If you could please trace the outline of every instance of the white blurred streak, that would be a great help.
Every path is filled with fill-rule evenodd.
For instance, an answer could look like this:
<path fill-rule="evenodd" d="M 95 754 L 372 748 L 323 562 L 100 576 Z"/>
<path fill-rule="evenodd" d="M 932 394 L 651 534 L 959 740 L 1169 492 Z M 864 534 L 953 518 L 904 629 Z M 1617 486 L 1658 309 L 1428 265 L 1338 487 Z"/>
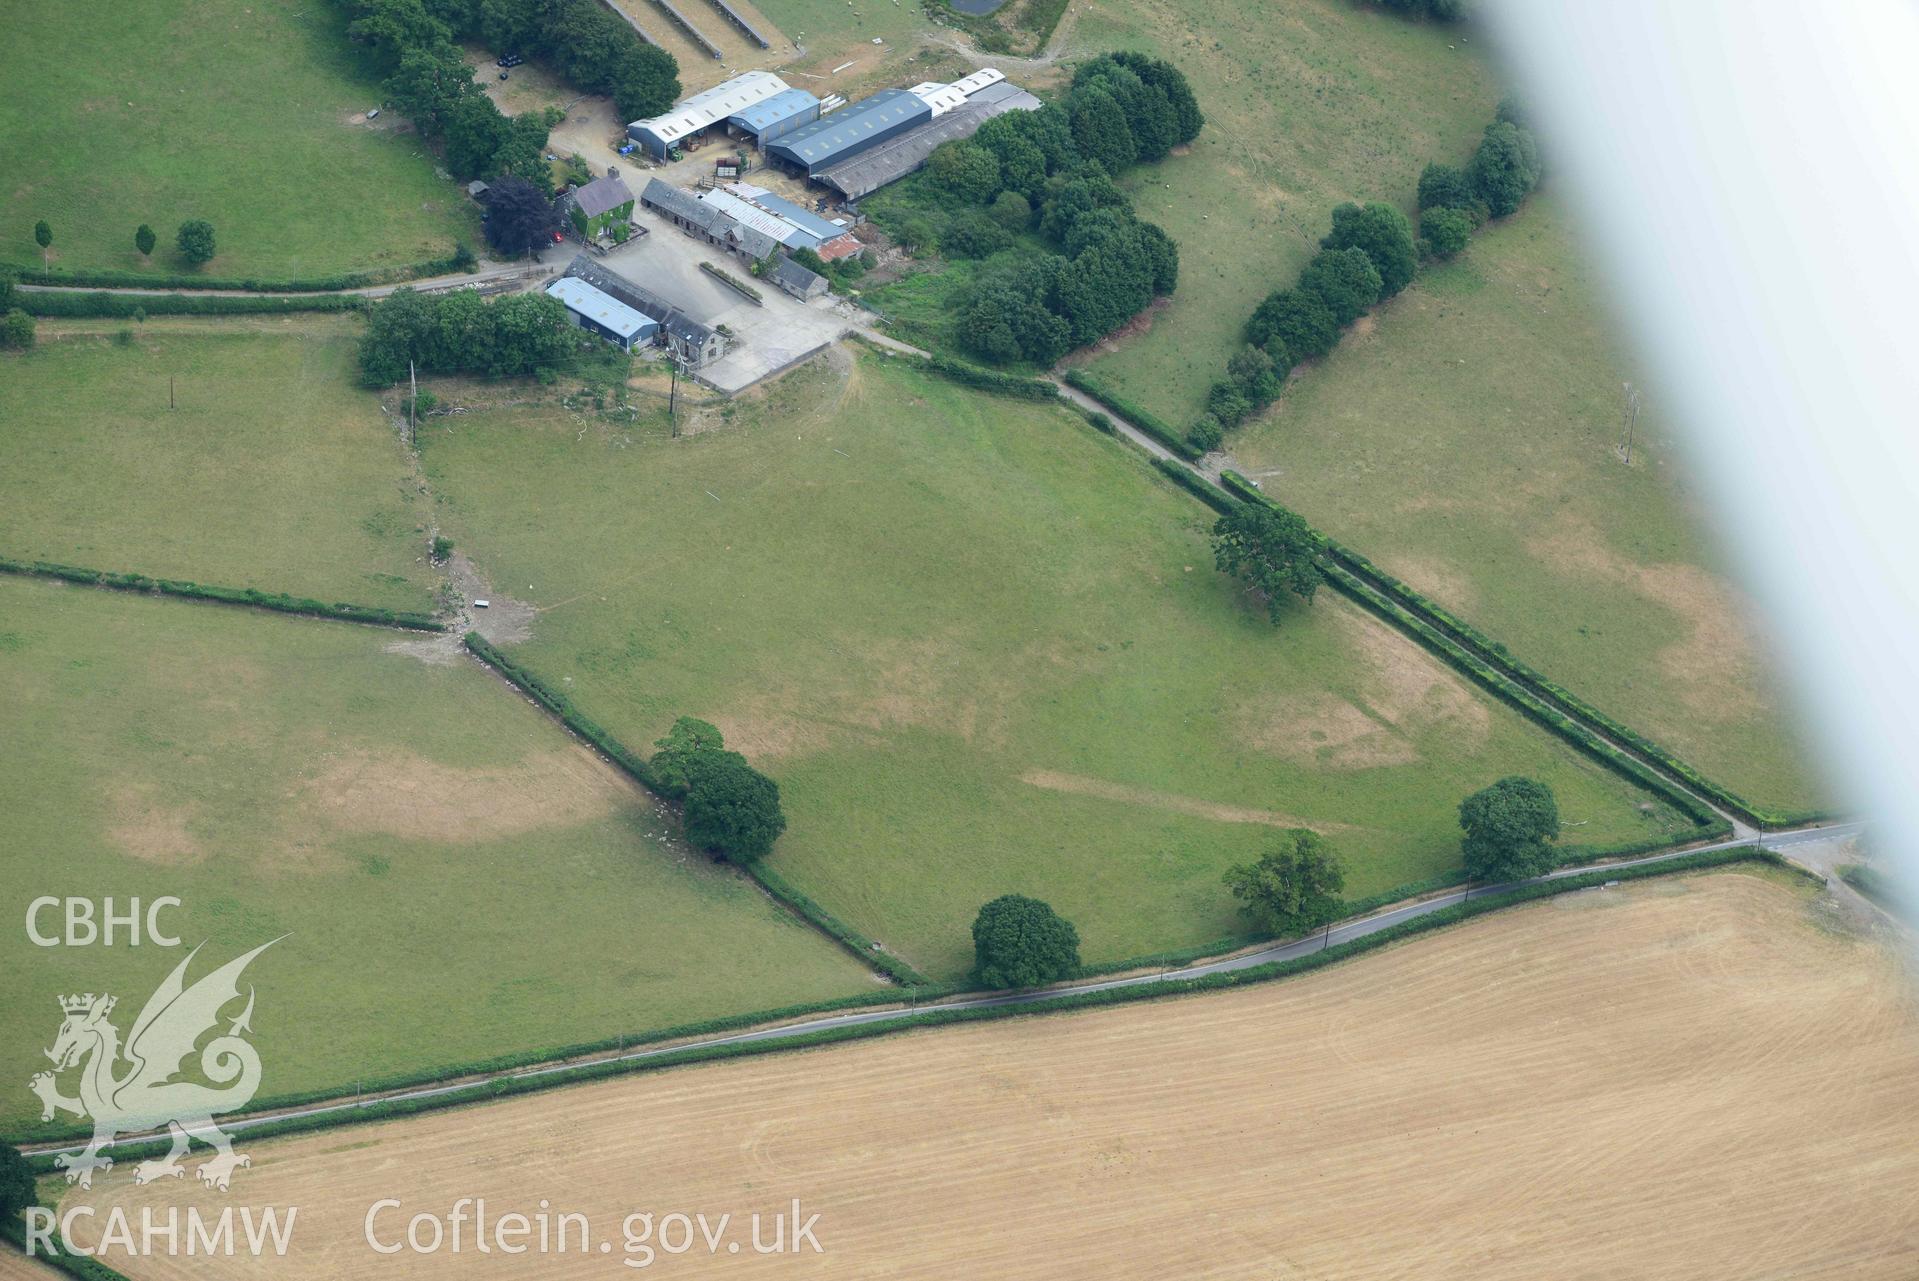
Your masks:
<path fill-rule="evenodd" d="M 1638 349 L 1681 425 L 1775 649 L 1787 663 L 1828 776 L 1874 821 L 1874 847 L 1900 860 L 1908 888 L 1919 888 L 1919 572 L 1919 139 L 1919 4 L 1908 0 L 1484 0 L 1483 10 L 1535 120 L 1551 181 L 1564 184 L 1578 202 Z"/>

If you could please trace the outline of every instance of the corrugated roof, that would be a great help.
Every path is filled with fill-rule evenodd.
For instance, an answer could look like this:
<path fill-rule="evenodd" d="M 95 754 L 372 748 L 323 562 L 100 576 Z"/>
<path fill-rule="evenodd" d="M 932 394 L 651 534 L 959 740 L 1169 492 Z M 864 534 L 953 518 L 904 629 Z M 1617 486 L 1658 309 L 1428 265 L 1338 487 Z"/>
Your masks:
<path fill-rule="evenodd" d="M 580 280 L 645 315 L 657 315 L 661 326 L 679 337 L 696 345 L 701 345 L 716 332 L 695 320 L 669 301 L 608 270 L 584 254 L 579 254 L 571 261 L 563 278 Z"/>
<path fill-rule="evenodd" d="M 764 234 L 785 245 L 795 246 L 802 244 L 810 247 L 818 240 L 804 229 L 774 213 L 759 207 L 725 190 L 706 190 L 698 198 L 702 203 L 720 211 L 738 223 Z"/>
<path fill-rule="evenodd" d="M 650 326 L 658 324 L 659 320 L 623 303 L 583 280 L 569 276 L 558 279 L 547 287 L 546 293 L 562 302 L 568 309 L 588 318 L 629 342 Z"/>
<path fill-rule="evenodd" d="M 982 68 L 954 82 L 954 86 L 969 97 L 982 89 L 1004 81 L 1006 76 L 995 68 Z"/>
<path fill-rule="evenodd" d="M 923 100 L 903 90 L 888 88 L 782 137 L 768 148 L 810 168 L 826 162 L 841 152 L 867 143 L 875 133 L 915 119 L 931 119 L 931 109 Z"/>
<path fill-rule="evenodd" d="M 937 117 L 964 104 L 967 96 L 957 85 L 937 82 L 925 82 L 908 90 L 927 104 Z"/>
<path fill-rule="evenodd" d="M 781 244 L 777 236 L 745 224 L 730 215 L 716 203 L 708 203 L 689 192 L 653 177 L 643 191 L 642 203 L 694 224 L 716 237 L 727 240 L 747 256 L 760 260 Z"/>
<path fill-rule="evenodd" d="M 729 122 L 757 133 L 783 121 L 817 108 L 821 101 L 810 92 L 799 88 L 791 88 L 729 116 Z"/>
<path fill-rule="evenodd" d="M 632 123 L 631 128 L 644 128 L 664 141 L 671 142 L 706 128 L 734 114 L 785 92 L 790 87 L 777 76 L 765 71 L 749 71 L 684 100 L 673 111 Z"/>
<path fill-rule="evenodd" d="M 816 238 L 823 241 L 832 239 L 845 233 L 848 229 L 769 191 L 746 184 L 732 184 L 726 189 L 808 231 Z"/>
<path fill-rule="evenodd" d="M 814 176 L 854 200 L 919 169 L 933 150 L 943 142 L 970 137 L 986 120 L 1010 110 L 1035 110 L 1041 105 L 1038 99 L 1008 81 L 986 87 L 969 98 L 965 105 L 842 161 L 819 168 Z"/>

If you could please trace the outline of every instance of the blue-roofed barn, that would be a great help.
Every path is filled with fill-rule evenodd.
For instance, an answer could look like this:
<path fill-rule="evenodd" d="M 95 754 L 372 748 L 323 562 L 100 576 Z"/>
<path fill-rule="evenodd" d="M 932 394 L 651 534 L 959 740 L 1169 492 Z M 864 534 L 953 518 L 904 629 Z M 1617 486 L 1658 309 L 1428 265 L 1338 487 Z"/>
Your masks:
<path fill-rule="evenodd" d="M 824 167 L 849 158 L 873 146 L 932 119 L 934 110 L 924 99 L 906 90 L 888 89 L 844 107 L 782 137 L 765 148 L 767 156 L 811 176 Z"/>
<path fill-rule="evenodd" d="M 760 148 L 819 119 L 821 101 L 813 94 L 801 88 L 791 88 L 729 116 L 728 124 L 735 133 L 750 136 Z"/>

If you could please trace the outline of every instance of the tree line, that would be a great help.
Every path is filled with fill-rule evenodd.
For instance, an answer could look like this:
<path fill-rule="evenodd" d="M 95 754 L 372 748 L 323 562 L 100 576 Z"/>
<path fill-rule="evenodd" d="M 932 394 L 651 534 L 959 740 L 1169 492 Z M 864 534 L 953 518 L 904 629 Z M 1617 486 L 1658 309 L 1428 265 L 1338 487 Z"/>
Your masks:
<path fill-rule="evenodd" d="M 1294 285 L 1270 293 L 1255 310 L 1244 329 L 1246 345 L 1229 360 L 1225 376 L 1208 389 L 1205 409 L 1188 431 L 1188 442 L 1203 451 L 1217 447 L 1225 432 L 1271 403 L 1294 366 L 1329 354 L 1348 325 L 1409 285 L 1423 261 L 1446 260 L 1459 252 L 1485 220 L 1511 215 L 1538 183 L 1541 173 L 1537 147 L 1514 99 L 1503 100 L 1467 168 L 1429 163 L 1418 183 L 1419 231 L 1396 206 L 1384 202 L 1344 203 L 1333 210 L 1331 229 Z"/>
<path fill-rule="evenodd" d="M 1008 112 L 986 121 L 970 139 L 944 143 L 929 159 L 918 193 L 941 214 L 915 213 L 897 219 L 894 236 L 913 253 L 939 251 L 951 257 L 989 259 L 1030 236 L 1041 241 L 1046 251 L 1008 256 L 989 263 L 959 303 L 958 342 L 969 354 L 996 365 L 1020 360 L 1048 366 L 1069 350 L 1106 336 L 1178 283 L 1178 248 L 1160 227 L 1140 220 L 1112 178 L 1134 165 L 1154 162 L 1197 135 L 1205 120 L 1183 74 L 1170 63 L 1131 52 L 1104 54 L 1079 67 L 1066 93 L 1036 110 Z"/>
<path fill-rule="evenodd" d="M 1257 930 L 1271 937 L 1295 937 L 1327 927 L 1351 911 L 1343 896 L 1346 880 L 1344 861 L 1336 846 L 1314 830 L 1291 828 L 1254 861 L 1227 869 L 1222 882 Z M 1467 878 L 1486 885 L 1540 877 L 1558 866 L 1561 854 L 1554 844 L 1562 829 L 1555 796 L 1548 785 L 1525 776 L 1508 776 L 1468 796 L 1459 804 L 1460 850 Z M 1046 902 L 1011 893 L 982 906 L 972 927 L 976 961 L 970 978 L 985 988 L 1029 988 L 1076 977 L 1080 970 L 1078 931 Z"/>
<path fill-rule="evenodd" d="M 359 350 L 361 381 L 368 387 L 388 387 L 408 377 L 410 368 L 420 373 L 474 373 L 494 377 L 550 375 L 571 355 L 579 339 L 562 303 L 542 292 L 510 294 L 489 302 L 472 288 L 431 295 L 401 287 L 368 311 L 368 325 Z"/>
<path fill-rule="evenodd" d="M 557 111 L 504 116 L 475 79 L 457 42 L 463 39 L 541 59 L 586 93 L 611 95 L 624 119 L 635 119 L 665 111 L 680 94 L 676 63 L 668 53 L 642 41 L 621 19 L 594 0 L 342 0 L 351 16 L 347 34 L 362 49 L 370 72 L 381 79 L 390 107 L 409 118 L 426 138 L 440 142 L 449 171 L 462 180 L 515 175 L 552 195 L 551 175 L 543 156 L 549 130 L 559 120 Z"/>

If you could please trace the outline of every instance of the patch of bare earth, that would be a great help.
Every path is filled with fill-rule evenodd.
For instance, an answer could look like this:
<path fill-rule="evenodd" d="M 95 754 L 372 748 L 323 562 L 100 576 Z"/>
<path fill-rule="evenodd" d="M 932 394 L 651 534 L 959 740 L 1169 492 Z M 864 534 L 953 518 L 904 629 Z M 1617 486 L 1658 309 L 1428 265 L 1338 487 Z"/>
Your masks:
<path fill-rule="evenodd" d="M 614 769 L 585 748 L 569 745 L 498 767 L 465 768 L 445 765 L 405 751 L 373 753 L 358 750 L 334 753 L 321 768 L 292 791 L 288 827 L 294 831 L 351 834 L 374 833 L 412 840 L 457 844 L 489 840 L 542 828 L 574 825 L 603 815 L 632 799 L 632 788 Z"/>
<path fill-rule="evenodd" d="M 636 1208 L 768 1216 L 800 1200 L 822 1247 L 762 1259 L 721 1248 L 653 1258 L 675 1276 L 1157 1278 L 1688 1281 L 1789 1277 L 1908 1281 L 1919 1263 L 1919 1021 L 1896 959 L 1884 947 L 1811 927 L 1801 893 L 1757 876 L 1721 875 L 1591 892 L 1510 910 L 1297 979 L 1175 1000 L 967 1025 L 644 1075 L 385 1123 L 341 1134 L 241 1142 L 253 1160 L 224 1195 L 189 1177 L 134 1187 L 130 1161 L 63 1201 L 83 1245 L 98 1239 L 111 1210 L 199 1206 L 210 1223 L 236 1194 L 252 1205 L 299 1205 L 298 1230 L 286 1257 L 107 1257 L 132 1278 L 609 1277 L 623 1274 L 619 1221 Z M 584 1217 L 613 1248 L 505 1255 L 468 1249 L 375 1256 L 365 1242 L 367 1210 L 385 1197 L 402 1203 L 374 1220 L 380 1240 L 402 1240 L 409 1216 L 483 1197 L 489 1216 L 536 1212 L 541 1198 Z"/>
<path fill-rule="evenodd" d="M 194 813 L 185 805 L 168 803 L 155 796 L 151 787 L 125 786 L 115 791 L 110 802 L 108 837 L 122 851 L 143 862 L 164 866 L 187 866 L 203 861 L 207 853 L 188 829 Z"/>
<path fill-rule="evenodd" d="M 1307 828 L 1324 833 L 1346 829 L 1346 824 L 1315 823 L 1284 813 L 1205 801 L 1201 799 L 1135 787 L 1090 777 L 1037 769 L 1028 771 L 1021 776 L 1021 782 L 1047 790 L 1142 806 L 1220 822 L 1254 824 L 1285 828 Z"/>
<path fill-rule="evenodd" d="M 1454 672 L 1362 610 L 1341 608 L 1329 612 L 1345 639 L 1345 649 L 1360 661 L 1361 673 L 1357 694 L 1351 699 L 1328 692 L 1248 701 L 1238 716 L 1238 735 L 1247 745 L 1294 761 L 1347 770 L 1411 764 L 1419 760 L 1418 737 L 1442 729 L 1449 743 L 1468 752 L 1484 741 L 1492 723 L 1489 710 Z"/>
<path fill-rule="evenodd" d="M 1687 638 L 1661 650 L 1656 659 L 1678 687 L 1677 693 L 1692 715 L 1715 721 L 1734 721 L 1757 715 L 1763 710 L 1761 691 L 1765 684 L 1757 639 L 1748 621 L 1753 615 L 1749 604 L 1725 580 L 1693 564 L 1668 562 L 1638 565 L 1614 552 L 1595 525 L 1572 512 L 1562 512 L 1546 533 L 1529 541 L 1528 552 L 1559 573 L 1597 578 L 1620 585 L 1678 616 L 1688 630 Z"/>

